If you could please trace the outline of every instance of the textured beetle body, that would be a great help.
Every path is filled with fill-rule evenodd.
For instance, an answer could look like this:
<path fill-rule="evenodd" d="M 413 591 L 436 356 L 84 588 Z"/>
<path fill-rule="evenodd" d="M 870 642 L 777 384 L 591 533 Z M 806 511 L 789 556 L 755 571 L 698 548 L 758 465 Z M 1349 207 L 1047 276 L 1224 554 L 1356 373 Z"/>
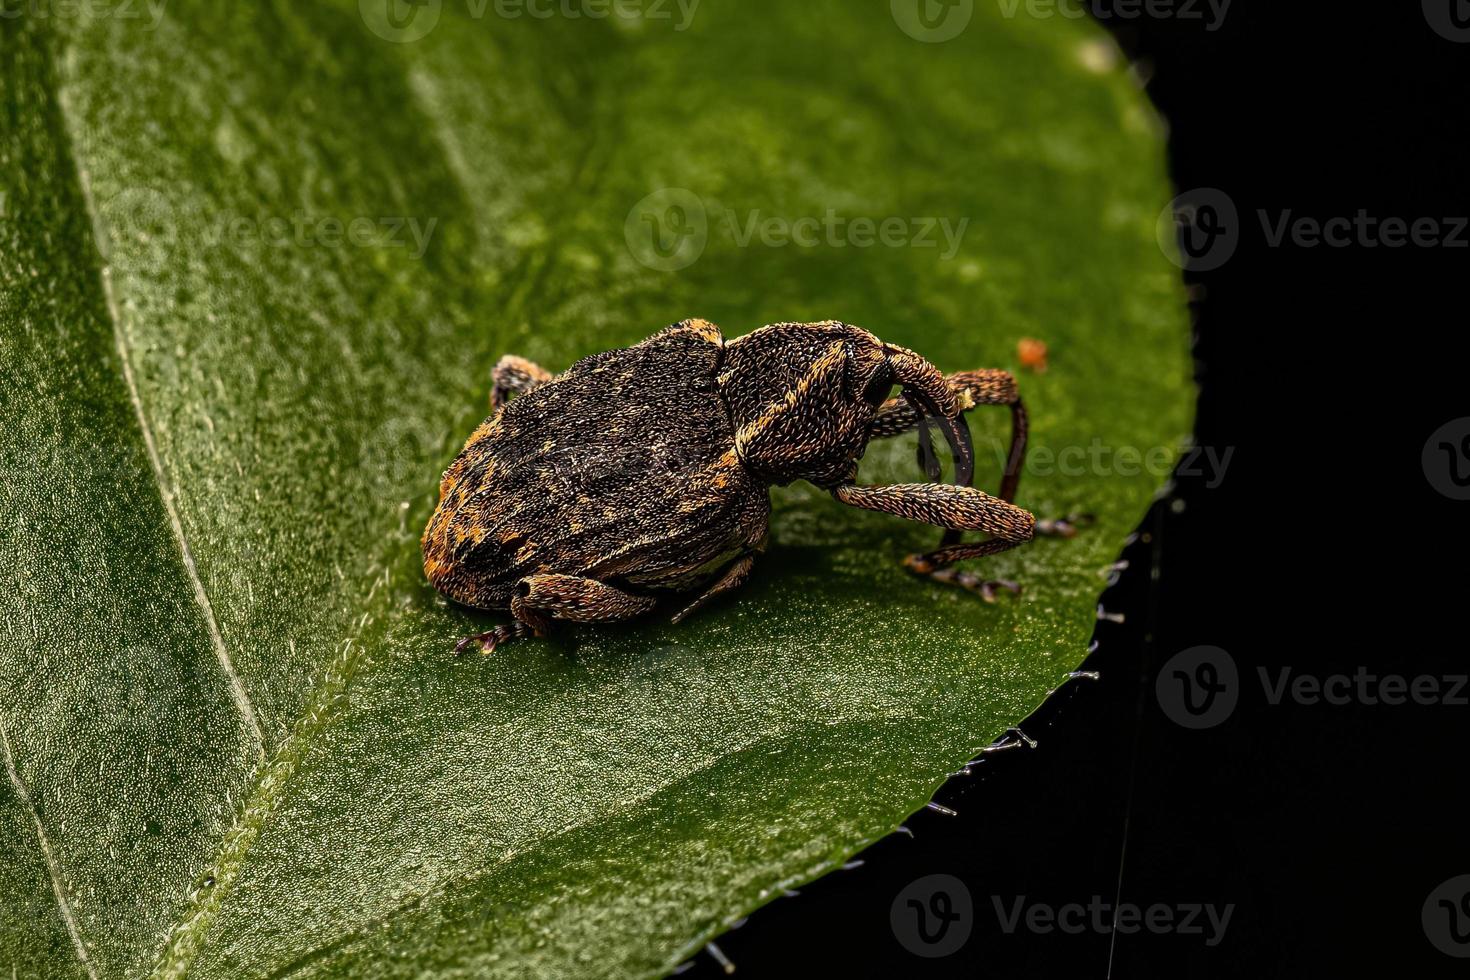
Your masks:
<path fill-rule="evenodd" d="M 941 578 L 940 568 L 964 557 L 992 553 L 1030 538 L 1035 521 L 1027 512 L 970 487 L 973 457 L 962 413 L 977 402 L 1012 405 L 1020 444 L 1024 443 L 1024 413 L 1005 372 L 973 372 L 946 379 L 919 356 L 843 323 L 775 324 L 727 342 L 714 324 L 687 319 L 630 348 L 592 355 L 556 377 L 522 358 L 506 357 L 496 369 L 495 402 L 519 390 L 476 430 L 440 482 L 440 502 L 422 537 L 426 574 L 433 585 L 454 601 L 478 609 L 510 609 L 517 622 L 475 638 L 484 647 L 546 629 L 552 619 L 593 622 L 630 618 L 652 608 L 654 592 L 712 586 L 683 616 L 712 596 L 740 585 L 768 538 L 769 487 L 805 478 L 846 504 L 934 523 L 949 529 L 940 552 L 910 558 L 911 570 Z M 955 459 L 956 486 L 855 487 L 853 479 L 868 441 L 919 428 L 923 459 L 931 481 L 940 475 L 927 435 L 929 423 L 939 425 Z M 960 529 L 985 530 L 996 539 L 975 545 L 958 545 Z M 1020 457 L 1014 446 L 1003 487 L 1013 490 Z M 905 400 L 885 400 L 895 384 L 901 386 Z"/>
<path fill-rule="evenodd" d="M 637 346 L 586 357 L 557 378 L 509 402 L 479 428 L 442 479 L 440 505 L 425 535 L 426 572 L 434 586 L 459 603 L 483 609 L 508 609 L 518 581 L 536 573 L 556 573 L 642 588 L 686 589 L 697 585 L 742 551 L 759 547 L 766 534 L 769 505 L 768 489 L 745 469 L 734 449 L 735 428 L 719 394 L 717 376 L 723 356 L 723 339 L 713 327 L 706 330 L 678 329 L 662 333 Z"/>

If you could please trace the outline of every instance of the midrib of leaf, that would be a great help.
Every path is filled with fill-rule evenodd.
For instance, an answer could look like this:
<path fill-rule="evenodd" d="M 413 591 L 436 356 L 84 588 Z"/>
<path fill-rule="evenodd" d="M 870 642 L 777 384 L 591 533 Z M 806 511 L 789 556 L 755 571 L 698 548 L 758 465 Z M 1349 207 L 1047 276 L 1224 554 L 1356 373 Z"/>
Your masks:
<path fill-rule="evenodd" d="M 169 480 L 132 367 L 132 345 L 110 273 L 110 235 L 92 193 L 88 172 L 77 151 L 76 114 L 53 71 L 48 79 L 62 128 L 54 134 L 60 152 L 70 160 L 77 187 L 93 231 L 98 288 L 106 307 L 129 400 L 133 408 L 156 485 L 198 607 L 235 704 L 252 735 L 259 761 L 249 794 L 231 830 L 224 837 L 213 863 L 196 879 L 199 883 L 191 894 L 192 909 L 170 930 L 170 938 L 155 968 L 154 976 L 181 977 L 199 950 L 211 924 L 253 844 L 278 805 L 282 791 L 308 750 L 311 740 L 334 716 L 332 705 L 366 661 L 366 643 L 360 642 L 373 617 L 366 611 L 356 624 L 355 635 L 345 640 L 340 653 L 327 665 L 307 708 L 272 756 L 266 757 L 264 735 L 255 710 L 236 671 L 196 565 L 177 506 L 178 491 Z M 58 910 L 82 966 L 92 978 L 98 976 L 68 901 L 62 872 L 39 816 L 16 769 L 7 733 L 0 725 L 0 744 L 9 778 L 34 827 L 58 903 Z M 369 586 L 368 597 L 392 583 L 390 565 L 385 561 Z M 64 44 L 54 31 L 43 44 Z"/>
<path fill-rule="evenodd" d="M 63 87 L 59 86 L 55 96 L 59 116 L 66 131 L 57 137 L 75 170 L 75 179 L 93 232 L 97 255 L 98 284 L 111 325 L 124 383 L 138 423 L 150 467 L 184 568 L 233 701 L 251 733 L 258 759 L 265 761 L 265 737 L 256 711 L 236 670 L 216 618 L 212 604 L 200 576 L 176 503 L 178 492 L 167 475 L 153 432 L 153 428 L 133 371 L 131 345 L 113 286 L 109 262 L 110 240 L 106 226 L 95 203 L 88 171 L 76 150 L 75 114 Z"/>
<path fill-rule="evenodd" d="M 366 611 L 336 657 L 327 666 L 302 715 L 268 761 L 264 760 L 242 809 L 207 870 L 200 875 L 191 897 L 191 908 L 171 930 L 169 940 L 152 973 L 155 978 L 184 977 L 201 949 L 256 840 L 280 805 L 285 788 L 309 752 L 314 739 L 336 716 L 334 706 L 359 672 L 371 666 L 366 629 L 375 619 Z M 449 172 L 467 195 L 470 189 L 449 126 L 424 99 L 406 63 L 397 60 L 414 110 L 424 117 L 434 137 L 433 141 Z M 507 309 L 520 311 L 550 264 L 554 235 L 528 256 Z M 582 189 L 600 143 L 595 133 L 584 146 L 575 169 L 574 189 Z M 386 552 L 365 601 L 392 586 L 392 564 Z M 272 4 L 278 16 L 292 27 L 292 36 L 301 35 L 293 10 L 278 1 Z M 124 333 L 118 328 L 119 345 L 134 402 L 142 411 L 126 360 Z M 121 323 L 104 265 L 103 284 L 115 326 Z M 89 209 L 101 243 L 101 221 L 88 196 Z M 563 219 L 573 208 L 571 193 L 557 215 Z M 190 575 L 203 593 L 190 559 Z M 177 527 L 177 517 L 170 502 L 170 515 Z M 381 622 L 376 633 L 380 635 L 388 625 Z M 159 469 L 160 487 L 167 486 Z M 151 458 L 157 459 L 149 440 Z M 79 164 L 79 181 L 85 175 Z"/>

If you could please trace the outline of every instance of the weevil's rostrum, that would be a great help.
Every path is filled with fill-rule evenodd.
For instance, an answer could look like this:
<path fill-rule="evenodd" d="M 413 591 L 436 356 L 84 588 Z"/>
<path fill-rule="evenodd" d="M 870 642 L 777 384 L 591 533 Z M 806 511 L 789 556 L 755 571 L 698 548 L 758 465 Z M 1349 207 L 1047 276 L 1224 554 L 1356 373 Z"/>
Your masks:
<path fill-rule="evenodd" d="M 921 356 L 840 322 L 773 324 L 728 342 L 714 324 L 694 318 L 675 324 L 636 346 L 588 356 L 557 376 L 520 357 L 505 356 L 493 371 L 492 416 L 475 431 L 440 483 L 440 502 L 423 535 L 424 568 L 433 586 L 458 603 L 480 609 L 509 610 L 515 622 L 465 640 L 487 650 L 522 635 L 543 635 L 554 620 L 611 623 L 653 610 L 662 592 L 690 592 L 698 595 L 673 618 L 677 622 L 712 597 L 741 585 L 768 541 L 769 487 L 802 479 L 828 490 L 842 503 L 936 525 L 946 532 L 937 551 L 904 559 L 911 571 L 974 589 L 990 600 L 997 585 L 948 567 L 961 559 L 993 554 L 1031 539 L 1037 525 L 1031 514 L 1011 503 L 1024 453 L 1026 418 L 1012 377 L 1004 371 L 971 371 L 945 377 Z M 1012 446 L 998 498 L 972 487 L 973 453 L 963 413 L 980 403 L 1010 406 L 1013 422 Z M 858 487 L 854 476 L 868 442 L 917 429 L 927 483 Z M 954 485 L 943 484 L 929 436 L 930 423 L 941 429 L 954 460 Z M 961 531 L 986 532 L 984 541 L 962 544 Z"/>

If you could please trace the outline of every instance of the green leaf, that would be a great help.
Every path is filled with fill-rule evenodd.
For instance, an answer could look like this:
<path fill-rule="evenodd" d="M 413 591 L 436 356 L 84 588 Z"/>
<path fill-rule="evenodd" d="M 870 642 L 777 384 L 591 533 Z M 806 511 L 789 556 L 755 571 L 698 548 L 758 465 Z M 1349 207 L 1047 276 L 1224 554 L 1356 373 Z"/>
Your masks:
<path fill-rule="evenodd" d="M 643 18 L 501 16 L 523 8 L 453 2 L 398 9 L 440 19 L 421 40 L 389 42 L 380 1 L 15 5 L 0 20 L 0 574 L 9 585 L 0 596 L 0 965 L 20 975 L 429 974 L 600 976 L 666 972 L 733 920 L 895 828 L 959 764 L 1034 707 L 1084 656 L 1104 569 L 1143 510 L 1187 428 L 1190 391 L 1182 295 L 1153 231 L 1167 192 L 1159 133 L 1100 31 L 1074 19 L 1005 18 L 990 4 L 947 43 L 916 41 L 881 4 L 806 2 L 639 4 Z M 1021 376 L 1037 447 L 1020 502 L 1043 516 L 1091 509 L 1100 523 L 1074 541 L 1040 541 L 985 563 L 986 574 L 1023 581 L 1025 596 L 993 605 L 903 574 L 897 559 L 938 540 L 936 530 L 850 510 L 806 486 L 775 491 L 774 543 L 746 588 L 675 629 L 662 618 L 516 644 L 489 658 L 452 658 L 454 640 L 495 620 L 450 608 L 424 582 L 417 543 L 442 470 L 485 411 L 490 364 L 512 351 L 557 368 L 697 314 L 738 335 L 769 321 L 842 318 L 923 353 L 947 370 L 1016 365 L 1020 337 L 1050 344 L 1051 370 Z M 974 419 L 984 481 L 993 488 L 1007 420 L 998 409 Z M 915 480 L 912 439 L 873 448 L 864 475 Z M 761 224 L 806 218 L 801 243 L 778 244 Z M 925 218 L 967 223 L 953 246 Z M 891 218 L 887 242 L 854 220 Z M 656 253 L 647 216 L 667 222 Z"/>

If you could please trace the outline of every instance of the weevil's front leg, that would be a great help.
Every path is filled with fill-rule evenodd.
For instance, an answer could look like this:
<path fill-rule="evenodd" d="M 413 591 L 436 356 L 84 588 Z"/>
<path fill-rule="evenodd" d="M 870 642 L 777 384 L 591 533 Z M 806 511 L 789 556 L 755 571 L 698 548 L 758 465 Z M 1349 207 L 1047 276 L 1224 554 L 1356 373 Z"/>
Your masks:
<path fill-rule="evenodd" d="M 967 544 L 945 541 L 938 550 L 924 555 L 911 555 L 904 559 L 905 567 L 918 574 L 975 591 L 988 601 L 993 601 L 998 588 L 1018 593 L 1021 588 L 1013 582 L 983 580 L 973 574 L 947 568 L 957 561 L 996 554 L 1010 549 L 1031 539 L 1035 534 L 1036 521 L 1033 515 L 1021 508 L 971 487 L 937 484 L 903 484 L 890 486 L 840 486 L 832 492 L 843 503 L 936 525 L 954 533 L 967 530 L 982 531 L 993 536 L 989 540 Z"/>
<path fill-rule="evenodd" d="M 657 601 L 650 597 L 637 595 L 592 579 L 562 574 L 538 574 L 523 579 L 517 584 L 510 608 L 516 622 L 464 640 L 457 650 L 478 642 L 483 653 L 490 653 L 499 645 L 528 635 L 545 636 L 553 620 L 583 623 L 609 623 L 633 618 L 652 609 Z"/>
<path fill-rule="evenodd" d="M 701 595 L 672 618 L 672 623 L 677 624 L 702 607 L 712 598 L 739 587 L 748 577 L 754 562 L 754 554 L 747 554 L 729 565 L 723 575 Z"/>
<path fill-rule="evenodd" d="M 492 370 L 492 388 L 490 402 L 492 411 L 498 411 L 509 399 L 512 394 L 523 394 L 553 379 L 553 373 L 527 359 L 514 355 L 504 355 Z"/>

